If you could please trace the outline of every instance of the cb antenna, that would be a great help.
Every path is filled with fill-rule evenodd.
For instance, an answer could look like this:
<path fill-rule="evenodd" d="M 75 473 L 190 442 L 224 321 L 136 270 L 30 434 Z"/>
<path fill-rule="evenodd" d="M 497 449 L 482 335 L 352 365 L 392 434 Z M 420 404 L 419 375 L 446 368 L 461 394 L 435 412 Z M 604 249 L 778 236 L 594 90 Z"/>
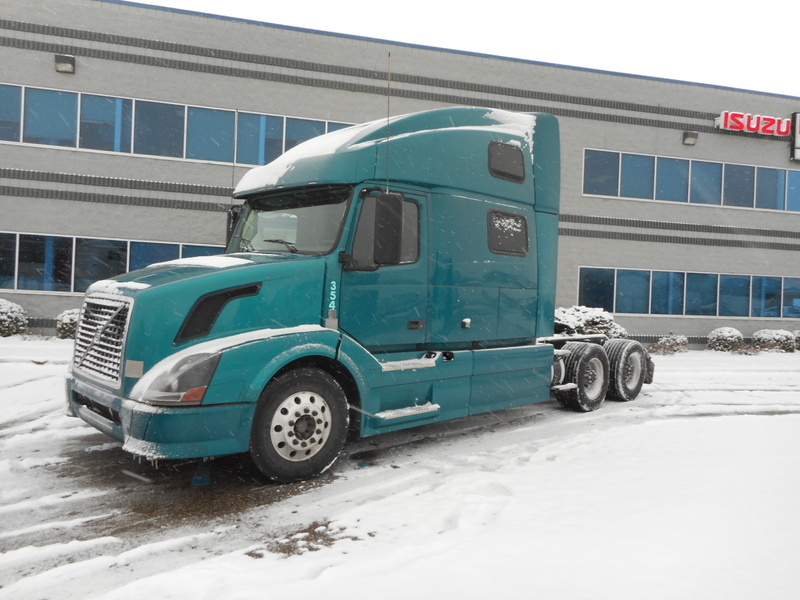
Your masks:
<path fill-rule="evenodd" d="M 387 131 L 386 154 L 386 191 L 389 192 L 389 184 L 390 178 L 389 174 L 390 168 L 390 140 L 391 136 L 390 131 L 390 118 L 391 112 L 390 108 L 391 88 L 391 52 L 389 52 L 387 62 L 387 108 L 386 127 Z"/>

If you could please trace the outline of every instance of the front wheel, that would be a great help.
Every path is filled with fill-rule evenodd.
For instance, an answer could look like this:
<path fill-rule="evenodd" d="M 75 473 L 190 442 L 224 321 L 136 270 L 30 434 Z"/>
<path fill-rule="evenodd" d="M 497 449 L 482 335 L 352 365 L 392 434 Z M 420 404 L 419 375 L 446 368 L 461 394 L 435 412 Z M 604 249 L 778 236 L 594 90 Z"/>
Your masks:
<path fill-rule="evenodd" d="M 250 453 L 257 468 L 268 478 L 279 483 L 284 483 L 308 479 L 326 471 L 337 459 L 344 445 L 348 429 L 348 404 L 343 389 L 331 375 L 317 368 L 301 367 L 283 374 L 268 385 L 258 402 L 251 432 Z"/>

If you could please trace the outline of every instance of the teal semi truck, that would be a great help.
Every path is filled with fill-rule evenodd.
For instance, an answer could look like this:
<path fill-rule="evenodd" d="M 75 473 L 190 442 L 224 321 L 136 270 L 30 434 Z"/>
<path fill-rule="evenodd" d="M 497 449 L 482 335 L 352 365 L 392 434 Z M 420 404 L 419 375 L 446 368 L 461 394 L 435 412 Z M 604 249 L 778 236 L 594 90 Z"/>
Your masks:
<path fill-rule="evenodd" d="M 76 336 L 75 352 L 67 382 L 68 412 L 123 443 L 124 450 L 152 459 L 183 459 L 247 453 L 264 476 L 279 482 L 302 480 L 322 473 L 338 458 L 349 436 L 368 436 L 552 399 L 575 411 L 594 411 L 607 395 L 631 401 L 653 377 L 652 360 L 638 342 L 556 334 L 554 325 L 560 178 L 559 122 L 552 116 L 460 107 L 422 112 L 350 127 L 301 144 L 271 163 L 247 172 L 233 194 L 242 203 L 231 207 L 226 254 L 170 261 L 95 283 L 86 292 Z"/>

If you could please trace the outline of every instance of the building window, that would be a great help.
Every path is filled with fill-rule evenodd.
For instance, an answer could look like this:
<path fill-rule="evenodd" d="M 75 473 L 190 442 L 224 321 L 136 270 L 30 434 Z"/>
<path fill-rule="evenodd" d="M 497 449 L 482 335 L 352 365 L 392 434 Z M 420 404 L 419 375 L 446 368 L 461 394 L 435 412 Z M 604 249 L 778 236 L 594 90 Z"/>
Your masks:
<path fill-rule="evenodd" d="M 621 269 L 617 271 L 616 282 L 616 293 L 615 312 L 626 313 L 648 314 L 650 301 L 650 272 L 637 270 L 623 270 Z"/>
<path fill-rule="evenodd" d="M 20 138 L 21 114 L 21 87 L 6 85 L 0 85 L 0 140 L 19 142 Z"/>
<path fill-rule="evenodd" d="M 325 133 L 325 123 L 321 121 L 293 118 L 286 118 L 286 131 L 285 152 L 299 144 Z"/>
<path fill-rule="evenodd" d="M 329 133 L 343 129 L 351 126 L 350 124 L 337 122 L 327 122 L 327 132 Z"/>
<path fill-rule="evenodd" d="M 748 316 L 750 311 L 749 303 L 750 301 L 750 277 L 742 275 L 720 275 L 719 303 L 719 316 Z"/>
<path fill-rule="evenodd" d="M 217 255 L 224 252 L 224 248 L 216 246 L 193 245 L 183 244 L 181 251 L 181 258 L 191 258 Z"/>
<path fill-rule="evenodd" d="M 133 100 L 127 99 L 83 94 L 81 98 L 80 137 L 80 148 L 129 153 L 131 149 L 132 111 Z"/>
<path fill-rule="evenodd" d="M 727 206 L 745 207 L 752 208 L 754 204 L 755 174 L 755 168 L 751 166 L 731 164 L 726 164 L 724 172 L 723 204 Z"/>
<path fill-rule="evenodd" d="M 783 282 L 783 303 L 782 316 L 785 318 L 800 318 L 800 278 L 785 278 Z"/>
<path fill-rule="evenodd" d="M 143 268 L 155 263 L 175 260 L 179 258 L 180 248 L 179 244 L 147 242 L 130 242 L 130 263 L 129 270 L 132 271 Z"/>
<path fill-rule="evenodd" d="M 722 164 L 702 161 L 691 161 L 691 168 L 690 193 L 690 202 L 699 204 L 720 205 L 722 201 Z"/>
<path fill-rule="evenodd" d="M 619 177 L 620 153 L 594 150 L 586 150 L 584 160 L 584 194 L 607 196 L 619 196 Z"/>
<path fill-rule="evenodd" d="M 244 113 L 239 113 L 238 118 L 237 145 L 237 156 L 236 161 L 239 163 L 259 165 L 267 164 L 282 154 L 283 150 L 284 128 L 284 117 Z"/>
<path fill-rule="evenodd" d="M 622 154 L 621 171 L 621 184 L 620 195 L 624 197 L 647 199 L 653 199 L 654 195 L 655 167 L 655 158 L 651 156 L 626 154 Z"/>
<path fill-rule="evenodd" d="M 78 95 L 74 93 L 32 88 L 26 88 L 25 103 L 23 142 L 30 143 L 70 147 L 76 147 L 77 133 Z"/>
<path fill-rule="evenodd" d="M 786 188 L 786 171 L 777 169 L 759 167 L 757 170 L 756 189 L 756 207 L 765 209 L 784 210 L 785 206 Z"/>
<path fill-rule="evenodd" d="M 140 154 L 180 158 L 183 157 L 185 110 L 185 106 L 145 101 L 137 101 L 135 107 L 134 152 Z"/>
<path fill-rule="evenodd" d="M 584 153 L 583 194 L 639 199 L 650 199 L 697 204 L 777 210 L 800 211 L 800 172 L 766 167 L 722 163 L 586 149 Z"/>
<path fill-rule="evenodd" d="M 781 317 L 781 278 L 775 277 L 756 276 L 752 278 L 752 293 L 751 316 L 756 317 Z"/>
<path fill-rule="evenodd" d="M 656 271 L 652 273 L 652 286 L 651 309 L 651 314 L 682 315 L 684 311 L 684 298 L 685 274 L 678 272 L 662 272 Z"/>
<path fill-rule="evenodd" d="M 579 291 L 579 304 L 586 306 L 601 308 L 609 312 L 614 312 L 614 269 L 594 268 L 581 268 L 580 272 Z"/>
<path fill-rule="evenodd" d="M 788 175 L 787 198 L 786 209 L 790 211 L 800 211 L 800 171 L 789 171 Z"/>
<path fill-rule="evenodd" d="M 231 111 L 201 108 L 189 107 L 187 121 L 186 159 L 200 159 L 224 162 L 234 162 L 234 152 L 235 113 Z"/>
<path fill-rule="evenodd" d="M 35 235 L 20 235 L 18 265 L 18 289 L 29 290 L 62 291 L 71 292 L 73 239 L 68 237 L 45 236 Z"/>
<path fill-rule="evenodd" d="M 768 318 L 777 317 L 800 318 L 800 278 L 702 273 L 691 273 L 582 267 L 579 276 L 579 304 L 618 313 L 639 314 L 648 314 Z"/>
<path fill-rule="evenodd" d="M 656 200 L 662 200 L 684 202 L 688 202 L 689 166 L 689 160 L 658 157 L 657 162 L 656 189 Z"/>
<path fill-rule="evenodd" d="M 108 240 L 85 238 L 77 238 L 75 246 L 75 269 L 74 292 L 84 292 L 95 281 L 107 279 L 125 273 L 127 268 L 127 242 L 116 240 Z"/>
<path fill-rule="evenodd" d="M 14 289 L 15 285 L 16 271 L 16 234 L 6 233 L 0 233 L 0 289 Z"/>

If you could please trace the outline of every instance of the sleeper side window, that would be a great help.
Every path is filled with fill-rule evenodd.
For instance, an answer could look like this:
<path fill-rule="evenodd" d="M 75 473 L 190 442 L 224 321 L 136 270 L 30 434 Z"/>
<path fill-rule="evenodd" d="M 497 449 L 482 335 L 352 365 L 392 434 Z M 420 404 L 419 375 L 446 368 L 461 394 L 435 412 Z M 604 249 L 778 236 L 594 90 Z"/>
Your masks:
<path fill-rule="evenodd" d="M 492 253 L 517 256 L 527 256 L 529 249 L 527 220 L 524 215 L 491 209 L 488 214 L 488 236 L 489 247 Z"/>

